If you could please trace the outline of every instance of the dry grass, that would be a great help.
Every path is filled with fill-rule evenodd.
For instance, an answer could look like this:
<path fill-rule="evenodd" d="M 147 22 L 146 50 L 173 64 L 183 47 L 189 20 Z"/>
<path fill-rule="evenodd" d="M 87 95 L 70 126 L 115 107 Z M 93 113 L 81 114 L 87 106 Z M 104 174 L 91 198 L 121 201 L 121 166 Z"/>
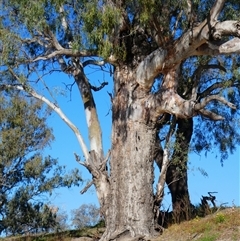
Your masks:
<path fill-rule="evenodd" d="M 199 241 L 240 241 L 240 208 L 230 208 L 223 210 L 207 216 L 203 218 L 196 217 L 196 218 L 190 221 L 184 222 L 180 224 L 175 224 L 165 230 L 158 240 L 161 241 L 188 241 L 192 240 Z"/>
<path fill-rule="evenodd" d="M 195 219 L 189 221 L 183 222 L 180 224 L 175 224 L 164 230 L 163 234 L 154 240 L 157 241 L 240 241 L 240 208 L 228 208 L 223 210 L 207 216 L 203 218 L 196 217 Z M 4 241 L 83 241 L 98 240 L 101 236 L 104 230 L 103 228 L 92 228 L 88 229 L 67 231 L 57 234 L 50 234 L 37 236 L 19 237 L 0 239 Z M 86 237 L 84 238 L 78 238 L 80 237 Z"/>

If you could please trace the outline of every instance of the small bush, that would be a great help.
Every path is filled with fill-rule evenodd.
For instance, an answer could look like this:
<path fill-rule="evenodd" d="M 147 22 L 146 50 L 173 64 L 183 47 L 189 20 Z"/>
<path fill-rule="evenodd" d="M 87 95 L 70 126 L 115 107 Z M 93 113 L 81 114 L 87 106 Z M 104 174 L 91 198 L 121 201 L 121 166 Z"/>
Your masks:
<path fill-rule="evenodd" d="M 225 220 L 225 216 L 223 214 L 219 213 L 220 214 L 217 214 L 215 218 L 215 222 L 218 224 L 219 223 L 223 223 Z"/>

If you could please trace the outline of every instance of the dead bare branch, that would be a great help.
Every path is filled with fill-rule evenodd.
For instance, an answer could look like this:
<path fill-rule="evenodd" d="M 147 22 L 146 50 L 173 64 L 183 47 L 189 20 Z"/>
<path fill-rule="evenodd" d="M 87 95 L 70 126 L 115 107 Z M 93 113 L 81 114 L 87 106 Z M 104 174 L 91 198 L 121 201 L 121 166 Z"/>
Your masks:
<path fill-rule="evenodd" d="M 13 88 L 27 92 L 29 94 L 39 100 L 40 100 L 46 104 L 59 115 L 62 120 L 71 128 L 77 138 L 82 150 L 85 157 L 87 159 L 89 158 L 89 154 L 88 149 L 82 136 L 79 130 L 67 117 L 61 109 L 60 107 L 53 103 L 42 95 L 39 94 L 29 86 L 25 85 L 5 85 L 5 88 Z M 9 69 L 9 71 L 13 76 L 15 78 L 21 83 L 21 82 L 18 76 L 16 75 L 12 69 Z"/>
<path fill-rule="evenodd" d="M 106 171 L 106 168 L 108 160 L 109 159 L 111 155 L 111 151 L 109 150 L 107 154 L 105 159 L 104 160 L 100 165 L 99 170 L 103 172 L 104 171 Z"/>
<path fill-rule="evenodd" d="M 79 156 L 79 154 L 78 156 L 75 152 L 74 154 L 75 158 L 78 163 L 83 166 L 87 168 L 88 166 L 86 162 L 82 162 Z"/>

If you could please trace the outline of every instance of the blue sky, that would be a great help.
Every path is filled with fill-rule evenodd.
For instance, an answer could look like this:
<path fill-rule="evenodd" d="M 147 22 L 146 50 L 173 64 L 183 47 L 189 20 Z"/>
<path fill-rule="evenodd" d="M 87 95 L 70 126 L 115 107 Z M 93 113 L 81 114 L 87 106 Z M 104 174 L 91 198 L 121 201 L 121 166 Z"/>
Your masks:
<path fill-rule="evenodd" d="M 235 153 L 226 160 L 223 167 L 221 166 L 220 159 L 216 157 L 217 149 L 205 156 L 203 153 L 202 155 L 190 154 L 189 175 L 189 188 L 192 204 L 199 204 L 202 195 L 206 196 L 208 192 L 216 192 L 217 204 L 228 203 L 227 205 L 240 205 L 240 148 L 238 147 Z M 85 180 L 89 180 L 91 177 L 86 169 L 78 164 L 75 159 L 73 153 L 78 153 L 82 158 L 82 153 L 80 147 L 74 134 L 64 122 L 59 118 L 57 114 L 53 113 L 48 120 L 48 124 L 53 128 L 55 139 L 50 147 L 43 152 L 46 154 L 59 159 L 60 164 L 66 165 L 67 169 L 80 168 L 82 176 Z M 87 130 L 85 118 L 79 92 L 75 85 L 72 91 L 70 97 L 69 93 L 65 88 L 65 84 L 73 83 L 73 79 L 63 74 L 56 74 L 48 77 L 47 82 L 50 86 L 62 109 L 70 119 L 80 130 L 87 143 Z M 103 133 L 103 139 L 105 154 L 110 147 L 111 133 L 111 110 L 110 98 L 107 92 L 112 92 L 112 78 L 106 73 L 89 69 L 87 75 L 93 85 L 100 86 L 99 82 L 108 81 L 109 85 L 105 86 L 101 91 L 94 93 L 96 103 L 98 110 L 98 114 L 101 122 Z M 98 205 L 96 194 L 93 187 L 86 193 L 81 196 L 80 192 L 84 185 L 68 189 L 59 189 L 55 191 L 51 197 L 51 202 L 69 214 L 71 210 L 75 209 L 86 203 L 93 203 Z M 167 209 L 171 204 L 167 188 L 165 192 L 164 208 Z M 200 170 L 204 170 L 209 176 L 204 176 Z M 158 175 L 158 170 L 155 174 Z"/>

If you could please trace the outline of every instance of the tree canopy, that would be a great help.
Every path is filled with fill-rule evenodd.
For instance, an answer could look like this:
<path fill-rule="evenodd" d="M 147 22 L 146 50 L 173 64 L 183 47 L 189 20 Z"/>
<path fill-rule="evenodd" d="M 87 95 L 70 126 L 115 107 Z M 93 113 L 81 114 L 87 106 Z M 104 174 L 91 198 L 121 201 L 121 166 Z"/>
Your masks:
<path fill-rule="evenodd" d="M 49 145 L 53 139 L 52 130 L 46 125 L 46 119 L 50 114 L 49 110 L 43 107 L 41 102 L 33 99 L 29 99 L 16 91 L 0 92 L 0 104 L 1 108 L 0 117 L 0 232 L 11 234 L 30 232 L 37 232 L 44 229 L 53 228 L 57 223 L 51 210 L 47 205 L 47 195 L 51 194 L 53 190 L 59 187 L 70 187 L 73 185 L 79 185 L 81 180 L 78 170 L 72 171 L 72 173 L 66 173 L 65 167 L 59 165 L 56 159 L 49 156 L 43 157 L 42 150 Z"/>

